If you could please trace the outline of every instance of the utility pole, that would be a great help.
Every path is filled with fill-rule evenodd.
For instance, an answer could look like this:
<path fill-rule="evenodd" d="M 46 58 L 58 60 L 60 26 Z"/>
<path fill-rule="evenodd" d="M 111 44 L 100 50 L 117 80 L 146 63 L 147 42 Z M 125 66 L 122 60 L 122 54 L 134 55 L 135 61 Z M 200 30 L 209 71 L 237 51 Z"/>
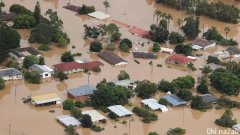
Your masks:
<path fill-rule="evenodd" d="M 9 135 L 11 135 L 11 124 L 9 124 Z"/>

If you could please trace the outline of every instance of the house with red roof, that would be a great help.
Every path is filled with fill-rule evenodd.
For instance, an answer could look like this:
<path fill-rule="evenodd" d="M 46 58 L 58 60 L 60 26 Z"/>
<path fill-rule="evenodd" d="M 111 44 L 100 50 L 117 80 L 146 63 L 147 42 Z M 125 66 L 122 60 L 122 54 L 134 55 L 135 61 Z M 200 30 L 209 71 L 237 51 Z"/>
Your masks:
<path fill-rule="evenodd" d="M 166 59 L 166 63 L 172 64 L 176 65 L 185 66 L 189 63 L 193 61 L 193 60 L 189 58 L 179 54 L 175 54 L 170 56 Z"/>
<path fill-rule="evenodd" d="M 69 74 L 81 72 L 85 70 L 92 70 L 94 68 L 99 67 L 105 65 L 99 61 L 95 61 L 89 62 L 80 63 L 73 61 L 75 62 L 66 62 L 54 65 L 53 66 L 55 71 L 61 71 L 67 74 Z"/>

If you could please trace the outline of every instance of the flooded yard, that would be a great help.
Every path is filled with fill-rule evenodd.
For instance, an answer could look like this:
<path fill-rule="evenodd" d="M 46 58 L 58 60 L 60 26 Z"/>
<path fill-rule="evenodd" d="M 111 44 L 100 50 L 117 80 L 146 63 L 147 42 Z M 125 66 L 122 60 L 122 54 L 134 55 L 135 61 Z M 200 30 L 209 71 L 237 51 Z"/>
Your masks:
<path fill-rule="evenodd" d="M 46 65 L 51 66 L 60 63 L 61 54 L 68 50 L 74 53 L 79 52 L 83 54 L 75 59 L 98 60 L 104 63 L 101 73 L 92 73 L 89 77 L 89 83 L 95 85 L 105 77 L 108 81 L 112 81 L 117 80 L 117 76 L 121 70 L 125 70 L 133 80 L 142 80 L 146 79 L 151 80 L 156 83 L 163 79 L 170 81 L 180 76 L 191 75 L 196 79 L 201 75 L 201 71 L 190 72 L 185 69 L 165 64 L 165 58 L 170 55 L 159 53 L 158 59 L 152 60 L 145 60 L 139 59 L 140 64 L 135 63 L 131 53 L 122 53 L 117 50 L 114 52 L 130 63 L 125 67 L 113 67 L 98 57 L 97 54 L 89 52 L 89 45 L 90 41 L 83 39 L 84 31 L 83 24 L 92 25 L 105 24 L 105 21 L 101 21 L 85 16 L 80 16 L 71 11 L 61 8 L 69 3 L 79 6 L 83 4 L 90 5 L 94 5 L 97 10 L 106 11 L 100 0 L 42 0 L 40 1 L 42 15 L 50 8 L 57 11 L 64 24 L 64 31 L 67 32 L 71 40 L 70 44 L 67 48 L 63 49 L 58 48 L 53 45 L 50 47 L 53 49 L 47 52 L 42 52 L 45 57 Z M 57 116 L 69 113 L 63 110 L 61 106 L 38 107 L 33 107 L 32 105 L 24 104 L 22 98 L 34 95 L 50 92 L 55 92 L 63 99 L 67 99 L 67 90 L 73 88 L 83 85 L 88 83 L 88 75 L 84 73 L 71 74 L 68 80 L 61 82 L 54 79 L 46 79 L 41 85 L 27 83 L 23 81 L 10 81 L 6 83 L 6 88 L 0 92 L 0 135 L 15 135 L 64 135 L 64 127 L 55 120 Z M 186 135 L 207 135 L 207 128 L 226 129 L 215 125 L 214 121 L 222 115 L 224 111 L 223 109 L 219 110 L 212 109 L 206 112 L 202 112 L 191 109 L 187 107 L 181 107 L 175 108 L 169 107 L 169 111 L 164 113 L 160 112 L 156 112 L 158 115 L 158 121 L 147 124 L 142 123 L 140 118 L 135 115 L 122 119 L 118 122 L 109 119 L 106 124 L 99 124 L 105 129 L 98 133 L 85 128 L 78 127 L 77 132 L 84 135 L 122 135 L 126 133 L 130 135 L 146 135 L 153 130 L 161 135 L 165 135 L 169 128 L 181 127 L 186 129 Z M 154 23 L 153 13 L 155 9 L 165 12 L 172 15 L 173 19 L 170 24 L 170 30 L 178 31 L 177 20 L 188 15 L 183 11 L 179 11 L 159 4 L 155 4 L 154 0 L 109 0 L 111 6 L 108 12 L 112 16 L 111 18 L 125 23 L 131 26 L 136 26 L 149 31 L 149 26 Z M 228 36 L 240 42 L 240 29 L 239 24 L 228 24 L 202 16 L 200 19 L 202 32 L 213 26 L 216 27 L 221 34 L 225 35 L 224 29 L 227 25 L 231 30 Z M 138 45 L 133 45 L 143 51 L 148 51 L 153 43 L 147 44 L 148 40 L 139 37 L 128 32 L 128 28 L 120 28 L 121 33 L 123 34 L 122 38 L 128 38 L 135 42 L 145 42 L 144 46 Z M 2 0 L 6 5 L 3 11 L 8 11 L 9 7 L 15 3 L 20 4 L 32 10 L 33 10 L 37 0 Z M 29 44 L 27 40 L 31 30 L 17 30 L 21 35 L 21 47 L 31 46 L 37 48 L 39 44 Z M 209 55 L 218 50 L 222 50 L 225 48 L 219 46 L 202 53 Z M 199 68 L 205 63 L 205 59 L 199 59 L 194 62 L 195 67 Z M 239 109 L 232 109 L 235 118 L 240 121 Z M 153 71 L 151 71 L 150 61 L 153 61 Z M 240 102 L 240 97 L 231 97 Z M 128 124 L 119 123 L 125 119 Z M 157 67 L 156 64 L 162 64 L 164 67 Z M 219 97 L 219 93 L 214 91 L 215 95 Z M 54 110 L 56 113 L 50 113 L 49 110 Z M 77 47 L 74 50 L 72 44 Z M 161 94 L 156 96 L 160 98 Z M 235 3 L 238 7 L 238 3 Z"/>

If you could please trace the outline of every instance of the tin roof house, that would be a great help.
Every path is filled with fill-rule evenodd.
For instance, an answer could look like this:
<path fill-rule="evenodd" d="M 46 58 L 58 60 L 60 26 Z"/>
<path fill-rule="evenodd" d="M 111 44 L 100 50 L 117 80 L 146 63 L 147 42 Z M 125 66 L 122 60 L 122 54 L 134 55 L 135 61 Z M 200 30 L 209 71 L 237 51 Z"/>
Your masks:
<path fill-rule="evenodd" d="M 43 78 L 47 78 L 51 77 L 54 72 L 54 70 L 49 67 L 45 65 L 41 65 L 35 64 L 29 67 L 29 69 L 33 71 L 33 70 L 39 72 L 39 73 L 42 79 Z"/>
<path fill-rule="evenodd" d="M 22 72 L 21 72 L 18 70 L 14 68 L 8 68 L 6 69 L 1 69 L 0 72 L 0 77 L 4 79 L 5 81 L 12 80 L 19 80 L 23 78 Z"/>
<path fill-rule="evenodd" d="M 214 47 L 216 46 L 216 42 L 212 40 L 201 39 L 198 39 L 194 40 L 192 44 L 192 48 L 197 51 L 199 50 L 203 50 Z"/>

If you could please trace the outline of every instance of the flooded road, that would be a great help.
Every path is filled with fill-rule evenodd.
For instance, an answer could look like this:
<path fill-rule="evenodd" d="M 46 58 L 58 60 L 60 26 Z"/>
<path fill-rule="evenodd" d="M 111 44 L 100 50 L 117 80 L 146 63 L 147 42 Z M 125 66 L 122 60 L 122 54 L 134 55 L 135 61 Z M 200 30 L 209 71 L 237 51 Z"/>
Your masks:
<path fill-rule="evenodd" d="M 201 71 L 192 72 L 188 72 L 187 69 L 173 66 L 165 65 L 165 58 L 170 55 L 159 53 L 159 57 L 157 60 L 145 60 L 139 59 L 140 64 L 135 63 L 132 54 L 123 53 L 114 51 L 130 63 L 125 67 L 113 67 L 101 59 L 94 53 L 89 53 L 89 41 L 82 40 L 84 31 L 83 26 L 85 24 L 91 25 L 104 24 L 105 22 L 94 19 L 87 16 L 79 16 L 72 12 L 63 8 L 69 1 L 74 5 L 83 5 L 81 4 L 93 5 L 99 10 L 105 11 L 102 1 L 92 0 L 43 0 L 38 2 L 40 2 L 42 14 L 49 8 L 56 10 L 63 21 L 64 25 L 64 29 L 69 35 L 71 42 L 68 48 L 60 49 L 52 45 L 53 49 L 47 52 L 42 52 L 46 58 L 46 65 L 51 66 L 60 62 L 61 54 L 68 50 L 74 53 L 79 52 L 83 54 L 75 59 L 92 60 L 98 60 L 104 63 L 101 73 L 96 74 L 94 73 L 89 76 L 90 83 L 94 85 L 105 78 L 109 81 L 117 80 L 117 76 L 121 70 L 127 70 L 132 80 L 139 80 L 148 79 L 158 83 L 161 79 L 170 80 L 180 76 L 191 75 L 196 78 L 200 75 Z M 69 113 L 62 110 L 60 106 L 54 106 L 38 108 L 22 103 L 22 98 L 48 92 L 56 92 L 62 99 L 66 99 L 66 94 L 68 89 L 77 87 L 81 85 L 87 84 L 88 80 L 87 74 L 82 73 L 70 75 L 70 79 L 63 82 L 59 82 L 53 79 L 46 80 L 40 85 L 29 84 L 22 81 L 13 81 L 7 82 L 5 90 L 0 91 L 0 135 L 8 135 L 10 130 L 11 135 L 64 135 L 64 127 L 55 121 L 55 117 L 64 114 Z M 224 110 L 218 110 L 212 109 L 207 112 L 201 112 L 190 109 L 186 107 L 174 108 L 169 107 L 169 111 L 165 113 L 157 112 L 159 120 L 150 124 L 143 124 L 140 118 L 136 116 L 128 117 L 120 120 L 130 121 L 130 131 L 128 124 L 124 125 L 119 122 L 108 120 L 107 124 L 99 124 L 106 129 L 99 133 L 93 132 L 89 129 L 77 128 L 78 133 L 85 135 L 122 135 L 125 133 L 133 135 L 146 135 L 152 131 L 156 131 L 161 135 L 165 135 L 169 128 L 181 127 L 187 129 L 187 135 L 205 135 L 208 128 L 224 129 L 214 124 L 215 119 L 220 117 Z M 157 9 L 172 15 L 173 19 L 170 24 L 170 30 L 178 31 L 177 19 L 187 17 L 185 11 L 178 11 L 163 5 L 155 4 L 153 0 L 109 0 L 111 7 L 108 12 L 112 15 L 112 19 L 120 21 L 132 26 L 136 26 L 148 30 L 150 25 L 156 21 L 153 17 L 153 12 Z M 224 29 L 227 25 L 231 29 L 229 36 L 240 42 L 239 36 L 240 24 L 228 24 L 211 19 L 207 17 L 200 17 L 201 26 L 202 32 L 204 27 L 204 31 L 213 26 L 217 28 L 222 35 L 225 35 Z M 123 34 L 122 38 L 126 37 L 135 42 L 141 41 L 146 43 L 143 47 L 139 45 L 135 45 L 139 50 L 148 51 L 153 43 L 147 44 L 148 40 L 130 34 L 126 28 L 119 29 Z M 5 11 L 8 11 L 10 5 L 15 3 L 23 5 L 32 10 L 33 10 L 37 0 L 27 1 L 29 0 L 2 0 L 6 3 Z M 17 30 L 21 35 L 21 47 L 31 46 L 38 49 L 39 44 L 28 44 L 27 40 L 30 33 L 30 30 Z M 224 49 L 222 46 L 203 52 L 207 55 L 211 54 L 215 51 Z M 204 61 L 202 58 L 194 62 L 196 68 L 198 68 L 203 65 Z M 234 117 L 240 122 L 239 110 L 233 108 Z M 148 63 L 153 61 L 153 72 L 151 76 L 151 67 Z M 234 97 L 235 100 L 240 101 L 240 97 Z M 160 68 L 155 65 L 161 64 L 164 66 Z M 55 110 L 55 113 L 50 113 L 49 110 Z M 77 47 L 72 49 L 72 44 Z"/>

